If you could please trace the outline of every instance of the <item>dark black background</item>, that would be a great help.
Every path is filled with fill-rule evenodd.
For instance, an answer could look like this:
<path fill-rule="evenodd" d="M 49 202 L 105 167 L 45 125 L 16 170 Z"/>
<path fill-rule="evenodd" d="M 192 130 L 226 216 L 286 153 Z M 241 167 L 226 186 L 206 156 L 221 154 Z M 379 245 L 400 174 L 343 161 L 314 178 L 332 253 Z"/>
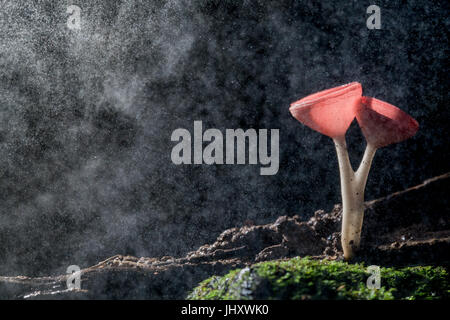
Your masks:
<path fill-rule="evenodd" d="M 374 160 L 366 190 L 366 199 L 373 199 L 410 186 L 449 170 L 448 133 L 448 1 L 113 1 L 0 1 L 0 275 L 64 273 L 70 263 L 85 267 L 115 254 L 146 256 L 180 255 L 216 238 L 226 228 L 242 225 L 245 220 L 266 224 L 282 214 L 309 216 L 318 208 L 327 210 L 340 201 L 339 177 L 334 147 L 330 139 L 298 123 L 288 112 L 290 103 L 310 93 L 354 81 L 363 84 L 363 94 L 387 101 L 401 108 L 418 120 L 421 129 L 413 139 L 379 150 Z M 259 165 L 213 166 L 174 166 L 170 160 L 172 131 L 181 127 L 193 131 L 193 120 L 202 120 L 204 128 L 280 129 L 280 169 L 276 176 L 259 176 Z M 364 148 L 364 140 L 357 125 L 353 123 L 347 135 L 351 159 L 356 167 Z M 71 3 L 81 6 L 82 30 L 68 30 L 66 9 Z M 373 3 L 381 7 L 382 30 L 368 30 L 366 8 Z"/>

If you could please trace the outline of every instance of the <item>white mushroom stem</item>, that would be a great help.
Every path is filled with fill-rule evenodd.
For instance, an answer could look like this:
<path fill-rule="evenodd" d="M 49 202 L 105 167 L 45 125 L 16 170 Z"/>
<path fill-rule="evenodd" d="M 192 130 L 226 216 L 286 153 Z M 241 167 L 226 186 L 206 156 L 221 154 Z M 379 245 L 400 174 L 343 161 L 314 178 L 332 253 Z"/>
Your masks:
<path fill-rule="evenodd" d="M 345 259 L 347 260 L 352 258 L 359 247 L 360 243 L 361 232 L 364 213 L 364 192 L 373 157 L 377 149 L 369 143 L 366 147 L 364 155 L 358 170 L 354 172 L 350 163 L 346 144 L 345 137 L 337 137 L 333 139 L 335 144 L 339 166 L 343 209 L 342 218 L 342 224 L 341 241 Z"/>

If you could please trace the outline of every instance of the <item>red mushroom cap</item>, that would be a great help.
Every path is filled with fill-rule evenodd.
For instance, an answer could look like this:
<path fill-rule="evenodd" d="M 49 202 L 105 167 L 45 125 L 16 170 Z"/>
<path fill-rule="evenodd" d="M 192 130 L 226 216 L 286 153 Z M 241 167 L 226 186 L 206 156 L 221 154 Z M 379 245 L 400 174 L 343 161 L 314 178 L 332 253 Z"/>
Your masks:
<path fill-rule="evenodd" d="M 348 84 L 318 92 L 308 96 L 291 104 L 289 109 L 293 117 L 302 123 L 319 132 L 332 138 L 342 136 L 344 136 L 348 128 L 355 117 L 356 113 L 362 94 L 362 88 L 360 83 L 353 82 Z"/>
<path fill-rule="evenodd" d="M 357 120 L 365 137 L 367 142 L 378 148 L 382 147 L 405 140 L 411 137 L 417 132 L 419 125 L 416 120 L 398 108 L 386 102 L 370 97 L 362 97 L 361 102 L 356 114 Z"/>

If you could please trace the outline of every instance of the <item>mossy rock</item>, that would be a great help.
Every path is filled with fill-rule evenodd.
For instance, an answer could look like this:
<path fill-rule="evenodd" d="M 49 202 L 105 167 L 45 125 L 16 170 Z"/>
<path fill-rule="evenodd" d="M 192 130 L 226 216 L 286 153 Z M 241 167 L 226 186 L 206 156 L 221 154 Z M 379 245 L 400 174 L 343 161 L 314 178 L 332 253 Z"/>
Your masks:
<path fill-rule="evenodd" d="M 418 299 L 448 299 L 450 295 L 448 269 L 444 267 L 420 266 L 400 268 L 380 268 L 381 284 L 380 289 L 369 289 L 366 283 L 371 274 L 363 264 L 351 264 L 344 262 L 321 260 L 315 260 L 299 257 L 286 260 L 282 260 L 259 263 L 247 268 L 234 270 L 221 277 L 214 276 L 201 282 L 186 298 L 195 300 L 276 299 L 378 299 L 386 300 L 399 299 L 413 300 Z"/>

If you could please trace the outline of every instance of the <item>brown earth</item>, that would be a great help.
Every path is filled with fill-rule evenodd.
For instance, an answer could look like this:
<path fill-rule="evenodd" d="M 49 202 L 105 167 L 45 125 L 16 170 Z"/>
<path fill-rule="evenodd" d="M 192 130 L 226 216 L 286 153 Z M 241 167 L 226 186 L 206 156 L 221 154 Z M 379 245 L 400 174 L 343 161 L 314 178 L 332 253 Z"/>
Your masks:
<path fill-rule="evenodd" d="M 335 205 L 331 212 L 317 211 L 308 221 L 301 221 L 299 217 L 280 216 L 275 222 L 264 225 L 251 225 L 225 230 L 213 244 L 207 244 L 181 258 L 168 257 L 156 258 L 140 258 L 129 256 L 114 256 L 94 266 L 81 270 L 81 290 L 67 291 L 66 286 L 67 275 L 41 278 L 15 277 L 0 277 L 0 298 L 7 299 L 183 299 L 189 291 L 200 281 L 212 275 L 223 275 L 231 269 L 245 266 L 256 262 L 298 256 L 311 256 L 315 258 L 342 259 L 340 240 L 341 205 Z M 361 249 L 355 261 L 384 266 L 425 265 L 450 265 L 450 220 L 448 214 L 449 203 L 448 196 L 450 172 L 426 181 L 419 185 L 376 200 L 366 202 L 366 208 L 362 234 Z"/>

